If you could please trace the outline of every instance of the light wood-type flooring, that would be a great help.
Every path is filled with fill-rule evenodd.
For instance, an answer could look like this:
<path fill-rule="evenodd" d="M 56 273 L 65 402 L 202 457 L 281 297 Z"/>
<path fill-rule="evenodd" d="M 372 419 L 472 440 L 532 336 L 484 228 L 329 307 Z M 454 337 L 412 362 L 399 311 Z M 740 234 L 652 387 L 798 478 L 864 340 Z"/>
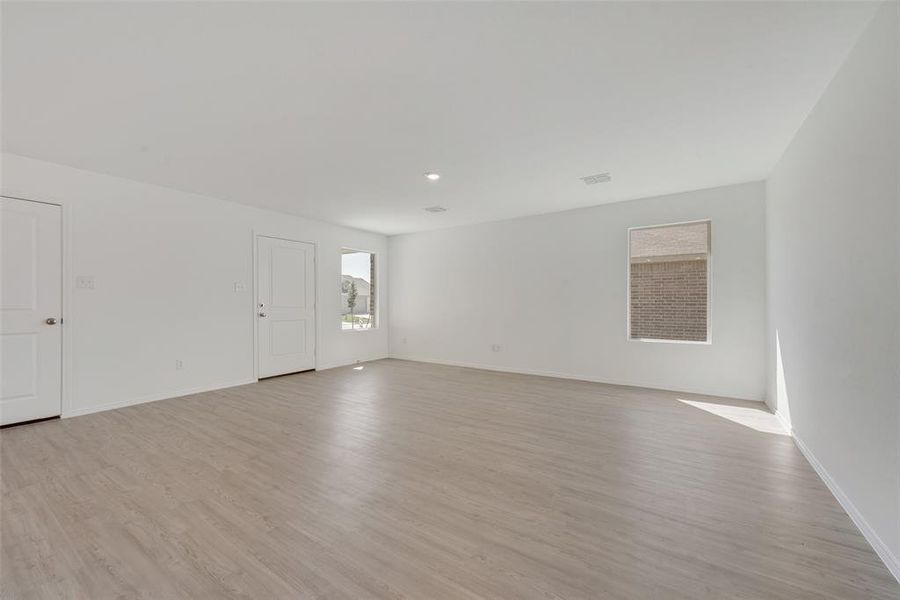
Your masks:
<path fill-rule="evenodd" d="M 300 598 L 517 599 L 863 599 L 900 598 L 900 588 L 793 443 L 760 404 L 625 387 L 384 359 L 364 365 L 270 379 L 260 383 L 1 431 L 2 472 L 0 592 L 3 598 L 292 599 Z"/>

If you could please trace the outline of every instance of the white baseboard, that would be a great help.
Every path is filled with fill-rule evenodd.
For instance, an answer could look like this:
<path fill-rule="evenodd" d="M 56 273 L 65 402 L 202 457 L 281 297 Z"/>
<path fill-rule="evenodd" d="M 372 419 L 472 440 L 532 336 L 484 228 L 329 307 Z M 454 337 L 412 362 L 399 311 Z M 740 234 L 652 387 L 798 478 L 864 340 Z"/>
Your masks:
<path fill-rule="evenodd" d="M 165 392 L 99 405 L 82 408 L 67 410 L 62 414 L 62 418 L 74 417 L 141 404 L 151 402 L 233 387 L 252 383 L 256 383 L 257 379 L 245 379 L 236 381 Z"/>
<path fill-rule="evenodd" d="M 396 354 L 391 354 L 389 358 L 403 360 L 477 369 L 499 372 L 541 376 L 614 385 L 643 388 L 687 394 L 723 397 L 763 403 L 763 399 L 740 396 L 718 390 L 691 390 L 668 387 L 661 387 L 657 384 L 653 384 L 631 381 L 621 381 L 604 378 L 592 378 L 587 376 L 548 371 L 502 367 L 485 364 L 460 362 L 408 356 Z"/>
<path fill-rule="evenodd" d="M 350 362 L 338 362 L 326 363 L 317 365 L 316 370 L 321 371 L 362 363 L 390 358 L 390 356 L 383 354 L 380 354 L 369 357 L 362 357 Z"/>
<path fill-rule="evenodd" d="M 900 583 L 900 561 L 869 524 L 857 508 L 811 451 L 795 433 L 791 431 L 792 436 L 798 448 L 828 488 L 894 577 Z"/>
<path fill-rule="evenodd" d="M 772 411 L 774 415 L 787 433 L 792 436 L 794 435 L 791 423 L 787 416 L 783 412 L 776 409 L 775 411 Z"/>
<path fill-rule="evenodd" d="M 222 383 L 183 389 L 153 394 L 146 396 L 93 406 L 68 410 L 63 411 L 62 418 L 69 418 L 151 402 L 233 387 L 258 382 L 254 377 L 240 380 Z M 355 364 L 355 362 L 349 363 L 335 363 L 317 366 L 317 370 L 323 370 Z M 368 358 L 360 359 L 360 363 L 387 358 L 384 354 Z"/>

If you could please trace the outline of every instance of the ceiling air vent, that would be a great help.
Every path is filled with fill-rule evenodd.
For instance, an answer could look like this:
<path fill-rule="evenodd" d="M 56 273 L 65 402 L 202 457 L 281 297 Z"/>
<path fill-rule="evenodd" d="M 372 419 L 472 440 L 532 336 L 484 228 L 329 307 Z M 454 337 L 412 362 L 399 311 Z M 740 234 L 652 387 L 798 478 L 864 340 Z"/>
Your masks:
<path fill-rule="evenodd" d="M 445 212 L 447 209 L 441 206 L 432 206 L 424 209 L 427 212 L 434 213 L 438 213 Z"/>
<path fill-rule="evenodd" d="M 581 180 L 587 185 L 594 185 L 592 184 L 611 182 L 611 177 L 609 173 L 599 173 L 601 174 L 590 175 L 592 176 L 581 177 Z"/>

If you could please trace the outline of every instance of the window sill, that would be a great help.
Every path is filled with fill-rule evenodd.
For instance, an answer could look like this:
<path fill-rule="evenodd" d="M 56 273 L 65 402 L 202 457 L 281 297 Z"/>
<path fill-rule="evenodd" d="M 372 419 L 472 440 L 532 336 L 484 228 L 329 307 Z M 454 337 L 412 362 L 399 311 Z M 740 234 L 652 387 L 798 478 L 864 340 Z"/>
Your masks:
<path fill-rule="evenodd" d="M 629 342 L 650 343 L 686 345 L 710 345 L 712 344 L 711 340 L 700 341 L 684 340 L 670 340 L 664 339 L 642 338 L 632 338 L 627 338 Z"/>

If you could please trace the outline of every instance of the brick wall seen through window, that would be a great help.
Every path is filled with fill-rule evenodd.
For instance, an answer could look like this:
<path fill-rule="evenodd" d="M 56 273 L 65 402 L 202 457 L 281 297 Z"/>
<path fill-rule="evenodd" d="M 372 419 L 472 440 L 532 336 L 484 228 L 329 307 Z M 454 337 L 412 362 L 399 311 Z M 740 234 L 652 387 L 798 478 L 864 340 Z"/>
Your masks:
<path fill-rule="evenodd" d="M 634 339 L 704 342 L 709 340 L 708 321 L 708 276 L 710 233 L 710 221 L 631 229 L 629 233 L 629 336 Z"/>

